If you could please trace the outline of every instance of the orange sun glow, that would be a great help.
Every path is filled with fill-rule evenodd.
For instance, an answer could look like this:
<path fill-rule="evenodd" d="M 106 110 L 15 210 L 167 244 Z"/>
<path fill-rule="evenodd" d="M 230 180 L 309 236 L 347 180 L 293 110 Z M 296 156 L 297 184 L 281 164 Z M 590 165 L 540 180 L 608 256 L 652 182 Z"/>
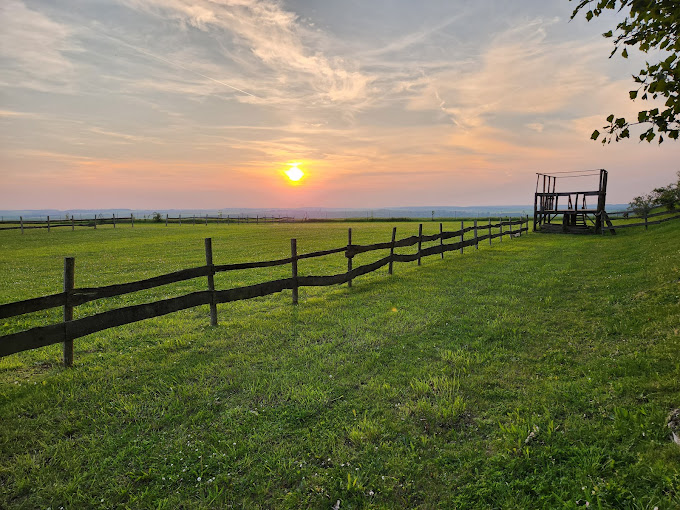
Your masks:
<path fill-rule="evenodd" d="M 292 167 L 288 169 L 285 173 L 290 180 L 294 182 L 297 182 L 301 180 L 305 173 L 296 166 L 292 166 Z"/>

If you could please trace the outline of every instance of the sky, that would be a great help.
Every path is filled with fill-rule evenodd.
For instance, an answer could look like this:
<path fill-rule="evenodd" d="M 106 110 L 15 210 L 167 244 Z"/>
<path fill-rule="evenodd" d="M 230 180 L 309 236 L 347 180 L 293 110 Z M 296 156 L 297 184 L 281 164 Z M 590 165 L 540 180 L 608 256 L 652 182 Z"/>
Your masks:
<path fill-rule="evenodd" d="M 655 56 L 631 52 L 631 58 L 609 57 L 613 43 L 600 36 L 616 24 L 615 13 L 587 22 L 581 16 L 569 22 L 574 3 L 566 0 L 424 0 L 279 0 L 1 0 L 0 13 L 0 209 L 180 208 L 465 206 L 532 204 L 537 172 L 566 171 L 606 168 L 609 172 L 608 203 L 621 203 L 673 181 L 680 166 L 680 142 L 640 143 L 635 139 L 604 145 L 590 140 L 591 131 L 602 127 L 608 114 L 635 116 L 646 104 L 630 101 L 628 91 L 636 88 L 630 76 Z M 597 189 L 597 179 L 557 180 L 560 190 Z M 284 172 L 296 164 L 306 175 L 296 184 L 288 180 Z"/>

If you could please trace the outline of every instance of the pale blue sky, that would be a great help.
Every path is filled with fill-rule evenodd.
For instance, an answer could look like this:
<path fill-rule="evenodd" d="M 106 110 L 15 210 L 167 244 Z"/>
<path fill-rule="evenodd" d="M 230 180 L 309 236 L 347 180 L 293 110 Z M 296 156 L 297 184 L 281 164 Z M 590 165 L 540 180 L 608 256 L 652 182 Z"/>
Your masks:
<path fill-rule="evenodd" d="M 581 18 L 568 23 L 573 4 L 565 0 L 523 1 L 374 1 L 138 0 L 60 1 L 4 0 L 0 6 L 0 127 L 2 139 L 0 154 L 0 208 L 78 208 L 101 207 L 162 208 L 282 207 L 303 206 L 362 207 L 421 205 L 491 205 L 531 203 L 536 171 L 606 168 L 610 171 L 610 202 L 626 202 L 636 195 L 672 181 L 679 166 L 680 144 L 641 144 L 633 140 L 603 147 L 588 138 L 609 113 L 634 115 L 640 105 L 629 102 L 630 76 L 645 60 L 639 56 L 608 59 L 612 44 L 599 35 L 613 25 L 613 17 L 588 23 Z M 282 172 L 296 161 L 307 174 L 300 186 L 287 185 Z"/>

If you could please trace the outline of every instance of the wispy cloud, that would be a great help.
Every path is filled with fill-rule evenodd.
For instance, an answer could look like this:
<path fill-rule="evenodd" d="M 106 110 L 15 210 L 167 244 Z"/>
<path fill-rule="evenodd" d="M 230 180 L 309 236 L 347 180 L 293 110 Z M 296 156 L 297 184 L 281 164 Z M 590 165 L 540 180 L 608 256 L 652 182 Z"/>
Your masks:
<path fill-rule="evenodd" d="M 175 21 L 181 26 L 195 28 L 204 32 L 210 32 L 218 39 L 224 39 L 233 45 L 244 45 L 268 71 L 255 86 L 262 90 L 263 81 L 269 81 L 267 89 L 293 84 L 303 85 L 319 96 L 318 100 L 339 103 L 360 104 L 366 97 L 371 79 L 348 60 L 339 56 L 327 56 L 310 46 L 319 35 L 310 27 L 301 22 L 297 15 L 284 9 L 277 2 L 250 0 L 193 1 L 175 0 L 122 0 L 130 7 Z M 282 101 L 282 97 L 277 94 L 269 95 L 265 91 L 257 94 L 258 98 L 247 98 L 250 103 Z"/>
<path fill-rule="evenodd" d="M 0 31 L 0 57 L 3 62 L 3 72 L 0 79 L 0 85 L 18 87 L 28 87 L 40 90 L 47 90 L 67 86 L 74 73 L 74 66 L 65 53 L 82 51 L 74 39 L 72 30 L 68 27 L 52 20 L 40 12 L 30 9 L 20 0 L 4 0 L 0 5 L 0 17 L 3 27 Z"/>

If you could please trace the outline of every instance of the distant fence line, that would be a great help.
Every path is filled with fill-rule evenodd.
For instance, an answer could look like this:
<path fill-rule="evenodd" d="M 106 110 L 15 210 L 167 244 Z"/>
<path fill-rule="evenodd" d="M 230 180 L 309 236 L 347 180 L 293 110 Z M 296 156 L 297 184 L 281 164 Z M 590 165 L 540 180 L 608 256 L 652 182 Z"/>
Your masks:
<path fill-rule="evenodd" d="M 649 225 L 659 224 L 676 219 L 680 219 L 680 211 L 665 211 L 649 214 L 637 215 L 633 210 L 627 210 L 625 211 L 621 211 L 606 213 L 612 223 L 611 226 L 603 227 L 603 234 L 605 230 L 614 230 L 618 229 L 644 226 L 646 230 Z M 642 220 L 635 223 L 614 224 L 613 221 L 619 221 L 638 220 Z M 667 217 L 656 220 L 649 221 L 649 218 L 661 217 L 662 216 L 669 216 Z"/>
<path fill-rule="evenodd" d="M 94 218 L 76 219 L 73 215 L 69 218 L 52 218 L 48 215 L 45 220 L 24 220 L 22 216 L 18 220 L 6 220 L 0 221 L 0 230 L 21 230 L 22 235 L 25 229 L 45 229 L 49 232 L 52 228 L 69 227 L 73 230 L 77 227 L 91 227 L 96 229 L 98 225 L 111 225 L 115 228 L 117 224 L 129 224 L 134 227 L 135 220 L 147 223 L 163 223 L 167 226 L 172 223 L 183 224 L 203 224 L 208 225 L 209 223 L 224 224 L 232 223 L 236 224 L 245 223 L 281 223 L 294 222 L 296 218 L 283 216 L 221 216 L 199 216 L 195 215 L 171 217 L 167 214 L 164 219 L 161 215 L 158 219 L 148 218 L 141 220 L 133 215 L 120 217 L 114 214 L 110 217 L 96 216 Z"/>
<path fill-rule="evenodd" d="M 366 245 L 352 244 L 352 229 L 348 229 L 348 244 L 342 247 L 303 254 L 298 253 L 296 239 L 291 239 L 291 256 L 283 259 L 255 262 L 224 264 L 213 264 L 212 239 L 205 238 L 205 251 L 206 265 L 174 272 L 138 281 L 93 288 L 75 288 L 75 259 L 71 257 L 64 258 L 64 292 L 0 305 L 0 320 L 63 306 L 64 322 L 38 327 L 0 337 L 0 357 L 57 343 L 64 343 L 64 364 L 69 367 L 73 361 L 73 340 L 100 331 L 202 305 L 210 305 L 211 326 L 217 324 L 217 304 L 269 295 L 291 288 L 293 304 L 297 304 L 299 287 L 327 286 L 346 283 L 351 287 L 353 279 L 388 265 L 388 274 L 393 274 L 393 263 L 417 261 L 420 266 L 422 258 L 439 254 L 443 260 L 444 253 L 459 250 L 462 255 L 465 247 L 479 248 L 480 243 L 498 238 L 501 242 L 504 236 L 519 236 L 528 231 L 528 217 L 516 220 L 482 223 L 475 220 L 473 225 L 466 227 L 462 221 L 460 231 L 443 232 L 443 223 L 439 224 L 439 234 L 423 235 L 423 223 L 419 225 L 419 235 L 396 240 L 397 227 L 393 227 L 391 241 Z M 173 298 L 120 308 L 73 320 L 74 307 L 96 300 L 113 297 L 206 276 L 208 289 Z M 278 266 L 291 265 L 291 277 L 225 290 L 215 290 L 214 275 L 220 272 Z M 347 262 L 347 272 L 329 276 L 298 276 L 298 260 L 320 257 L 344 252 Z M 374 262 L 353 268 L 352 260 L 357 254 L 388 249 L 391 254 Z M 412 254 L 396 254 L 395 249 L 417 245 L 417 252 Z M 423 249 L 423 243 L 436 241 L 440 243 Z M 448 239 L 458 239 L 454 244 L 444 244 Z M 465 240 L 464 235 L 471 232 L 474 236 Z"/>

